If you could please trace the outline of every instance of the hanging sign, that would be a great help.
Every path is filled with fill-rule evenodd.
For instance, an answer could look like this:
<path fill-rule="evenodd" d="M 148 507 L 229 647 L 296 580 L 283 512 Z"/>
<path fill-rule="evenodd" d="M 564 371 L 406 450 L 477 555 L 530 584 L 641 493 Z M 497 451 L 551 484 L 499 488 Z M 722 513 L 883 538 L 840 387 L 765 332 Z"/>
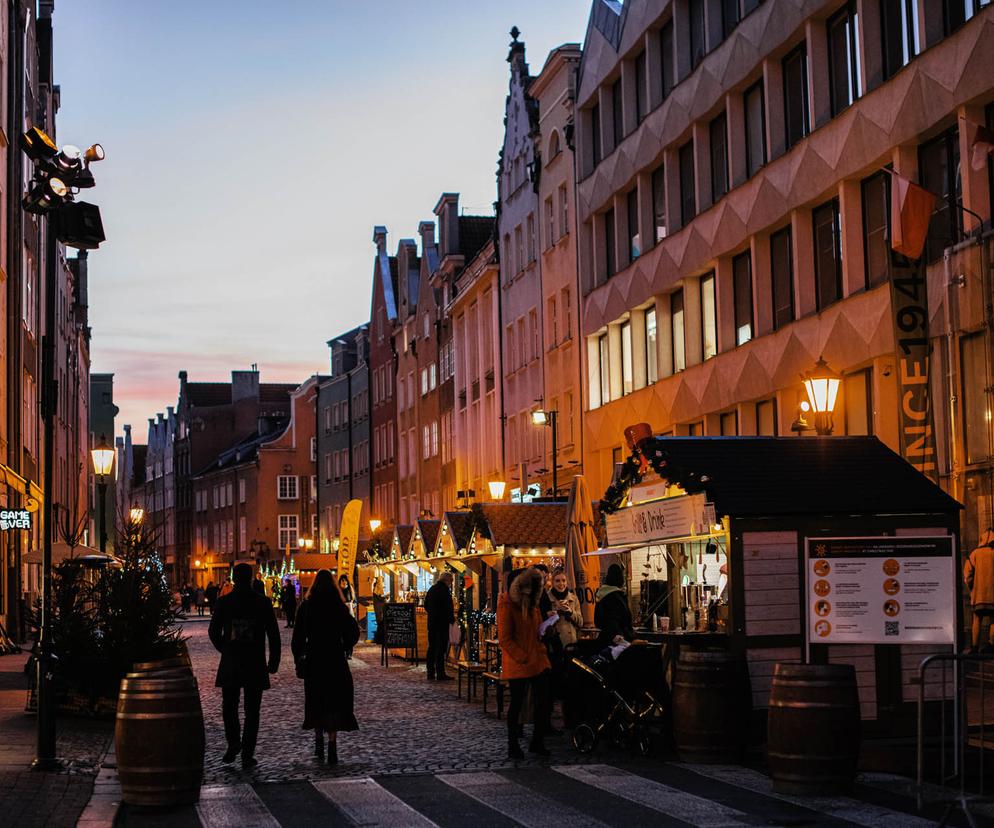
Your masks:
<path fill-rule="evenodd" d="M 17 530 L 31 530 L 31 512 L 24 510 L 0 510 L 0 531 Z"/>
<path fill-rule="evenodd" d="M 949 536 L 925 537 L 875 537 L 806 538 L 806 597 L 808 620 L 808 642 L 812 644 L 850 643 L 953 643 L 955 639 L 955 583 L 953 538 Z"/>
<path fill-rule="evenodd" d="M 706 505 L 704 493 L 674 497 L 643 503 L 606 515 L 605 520 L 608 542 L 610 547 L 637 546 L 669 539 L 709 533 L 710 525 L 706 521 Z"/>

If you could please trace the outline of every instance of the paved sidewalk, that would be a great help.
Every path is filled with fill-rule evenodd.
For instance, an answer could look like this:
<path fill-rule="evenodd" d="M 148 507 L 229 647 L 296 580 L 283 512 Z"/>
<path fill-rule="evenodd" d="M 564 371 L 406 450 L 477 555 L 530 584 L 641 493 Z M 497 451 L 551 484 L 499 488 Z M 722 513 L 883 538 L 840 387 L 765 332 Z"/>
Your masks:
<path fill-rule="evenodd" d="M 36 717 L 25 711 L 29 681 L 23 670 L 29 655 L 25 654 L 0 656 L 0 823 L 21 828 L 75 826 L 91 795 L 98 767 L 112 739 L 113 722 L 60 718 L 58 722 L 57 754 L 66 763 L 63 771 L 56 773 L 33 772 L 30 767 L 35 755 L 36 733 Z"/>

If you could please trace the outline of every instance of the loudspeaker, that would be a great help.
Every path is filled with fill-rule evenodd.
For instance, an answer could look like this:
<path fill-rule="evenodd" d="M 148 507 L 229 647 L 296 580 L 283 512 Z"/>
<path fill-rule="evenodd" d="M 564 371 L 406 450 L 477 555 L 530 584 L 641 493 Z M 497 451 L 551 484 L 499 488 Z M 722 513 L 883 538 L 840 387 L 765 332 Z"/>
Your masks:
<path fill-rule="evenodd" d="M 67 245 L 79 249 L 95 249 L 106 239 L 98 206 L 85 202 L 68 202 L 60 207 L 57 214 L 58 228 L 58 238 Z"/>

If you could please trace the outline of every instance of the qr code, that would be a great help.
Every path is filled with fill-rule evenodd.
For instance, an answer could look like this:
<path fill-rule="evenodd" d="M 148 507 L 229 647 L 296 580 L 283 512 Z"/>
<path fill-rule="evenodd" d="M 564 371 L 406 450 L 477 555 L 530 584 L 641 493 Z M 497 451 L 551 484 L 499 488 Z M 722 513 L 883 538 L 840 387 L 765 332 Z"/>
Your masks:
<path fill-rule="evenodd" d="M 900 632 L 899 625 L 899 621 L 885 621 L 885 636 L 899 636 Z"/>

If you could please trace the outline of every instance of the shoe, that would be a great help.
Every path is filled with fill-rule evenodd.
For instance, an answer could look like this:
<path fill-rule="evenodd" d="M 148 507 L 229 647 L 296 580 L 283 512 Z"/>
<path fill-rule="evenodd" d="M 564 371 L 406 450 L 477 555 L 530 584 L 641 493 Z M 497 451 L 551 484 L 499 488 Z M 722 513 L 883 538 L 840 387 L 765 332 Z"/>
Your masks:
<path fill-rule="evenodd" d="M 427 681 L 432 681 L 436 680 L 435 676 L 431 674 L 427 675 Z"/>
<path fill-rule="evenodd" d="M 240 745 L 235 747 L 229 747 L 225 753 L 222 758 L 222 763 L 232 763 L 241 751 Z"/>
<path fill-rule="evenodd" d="M 529 746 L 529 752 L 538 756 L 547 757 L 551 755 L 551 752 L 541 743 L 532 742 Z"/>
<path fill-rule="evenodd" d="M 329 741 L 328 748 L 327 763 L 330 765 L 337 765 L 338 761 L 337 748 L 337 741 Z"/>
<path fill-rule="evenodd" d="M 456 679 L 454 677 L 447 674 L 439 675 L 436 680 L 441 681 L 452 681 Z"/>
<path fill-rule="evenodd" d="M 524 754 L 516 740 L 508 742 L 508 758 L 515 760 L 524 759 Z"/>
<path fill-rule="evenodd" d="M 250 770 L 255 768 L 258 764 L 258 760 L 251 756 L 242 756 L 242 768 L 245 770 Z"/>

